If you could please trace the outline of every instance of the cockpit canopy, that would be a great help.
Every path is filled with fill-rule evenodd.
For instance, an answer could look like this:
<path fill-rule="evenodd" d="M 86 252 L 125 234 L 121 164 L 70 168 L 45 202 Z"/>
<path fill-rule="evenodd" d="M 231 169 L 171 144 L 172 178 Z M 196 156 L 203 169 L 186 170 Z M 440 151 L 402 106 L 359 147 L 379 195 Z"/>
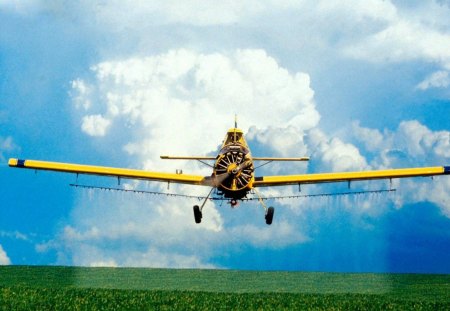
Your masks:
<path fill-rule="evenodd" d="M 239 144 L 245 147 L 247 147 L 247 145 L 243 136 L 243 131 L 239 129 L 233 128 L 228 131 L 224 140 L 223 146 L 229 145 L 232 144 Z"/>

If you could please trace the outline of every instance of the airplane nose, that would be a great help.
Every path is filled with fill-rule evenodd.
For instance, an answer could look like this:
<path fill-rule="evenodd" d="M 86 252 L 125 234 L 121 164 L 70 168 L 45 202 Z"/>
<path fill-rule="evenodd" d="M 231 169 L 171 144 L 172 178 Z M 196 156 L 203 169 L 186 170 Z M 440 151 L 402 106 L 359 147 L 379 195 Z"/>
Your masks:
<path fill-rule="evenodd" d="M 252 162 L 245 157 L 245 153 L 241 151 L 237 151 L 231 150 L 223 153 L 219 156 L 215 164 L 214 169 L 214 174 L 216 177 L 216 181 L 218 182 L 217 178 L 220 178 L 220 187 L 227 190 L 236 191 L 241 190 L 247 187 L 251 180 L 253 172 L 253 167 Z"/>

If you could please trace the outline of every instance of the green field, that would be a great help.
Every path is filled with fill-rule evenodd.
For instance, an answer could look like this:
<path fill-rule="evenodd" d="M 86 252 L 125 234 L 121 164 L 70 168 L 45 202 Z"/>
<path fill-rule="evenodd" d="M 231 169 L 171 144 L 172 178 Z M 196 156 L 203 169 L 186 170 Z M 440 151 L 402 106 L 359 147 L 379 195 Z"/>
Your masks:
<path fill-rule="evenodd" d="M 328 310 L 450 310 L 450 275 L 386 274 L 352 274 L 330 273 L 273 272 L 218 270 L 194 270 L 119 268 L 42 267 L 21 266 L 0 266 L 0 310 L 145 310 L 149 309 L 164 310 L 214 310 L 218 309 L 227 310 L 239 309 L 248 310 L 285 309 Z"/>

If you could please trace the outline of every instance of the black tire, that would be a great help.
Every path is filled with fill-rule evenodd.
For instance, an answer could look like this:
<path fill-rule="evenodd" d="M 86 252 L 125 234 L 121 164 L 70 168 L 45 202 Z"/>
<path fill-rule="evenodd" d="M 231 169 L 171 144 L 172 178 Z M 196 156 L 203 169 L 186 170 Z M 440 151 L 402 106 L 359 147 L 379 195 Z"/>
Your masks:
<path fill-rule="evenodd" d="M 266 223 L 267 225 L 271 225 L 273 220 L 274 213 L 274 209 L 273 207 L 269 207 L 267 211 L 267 214 L 265 216 Z"/>
<path fill-rule="evenodd" d="M 198 205 L 196 205 L 193 207 L 195 223 L 199 224 L 200 222 L 201 224 L 202 215 L 202 211 L 201 213 L 200 209 Z"/>

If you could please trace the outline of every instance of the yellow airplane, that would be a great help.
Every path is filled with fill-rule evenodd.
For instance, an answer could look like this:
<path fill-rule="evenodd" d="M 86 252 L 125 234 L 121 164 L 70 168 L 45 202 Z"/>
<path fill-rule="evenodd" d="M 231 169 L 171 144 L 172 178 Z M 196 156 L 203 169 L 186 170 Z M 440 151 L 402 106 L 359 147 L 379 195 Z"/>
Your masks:
<path fill-rule="evenodd" d="M 273 222 L 274 207 L 267 208 L 264 201 L 255 188 L 275 186 L 310 184 L 362 180 L 403 178 L 410 177 L 444 175 L 450 174 L 450 166 L 425 167 L 367 171 L 290 175 L 268 176 L 255 176 L 255 170 L 254 161 L 264 161 L 268 163 L 274 161 L 309 161 L 308 157 L 289 158 L 253 157 L 243 134 L 243 130 L 238 129 L 235 121 L 235 127 L 228 130 L 221 148 L 216 157 L 209 157 L 161 156 L 162 159 L 174 159 L 206 161 L 215 161 L 212 170 L 211 176 L 191 175 L 184 174 L 180 171 L 169 173 L 129 169 L 43 161 L 16 159 L 9 159 L 9 167 L 25 168 L 37 170 L 46 170 L 62 172 L 108 176 L 113 176 L 119 178 L 137 179 L 164 182 L 197 185 L 211 187 L 209 194 L 205 197 L 202 206 L 197 205 L 193 206 L 195 222 L 200 224 L 202 217 L 202 211 L 206 202 L 210 197 L 214 189 L 217 189 L 217 194 L 225 200 L 229 200 L 232 207 L 236 206 L 240 200 L 246 200 L 247 196 L 251 191 L 256 193 L 261 204 L 265 210 L 265 219 L 268 226 Z"/>

